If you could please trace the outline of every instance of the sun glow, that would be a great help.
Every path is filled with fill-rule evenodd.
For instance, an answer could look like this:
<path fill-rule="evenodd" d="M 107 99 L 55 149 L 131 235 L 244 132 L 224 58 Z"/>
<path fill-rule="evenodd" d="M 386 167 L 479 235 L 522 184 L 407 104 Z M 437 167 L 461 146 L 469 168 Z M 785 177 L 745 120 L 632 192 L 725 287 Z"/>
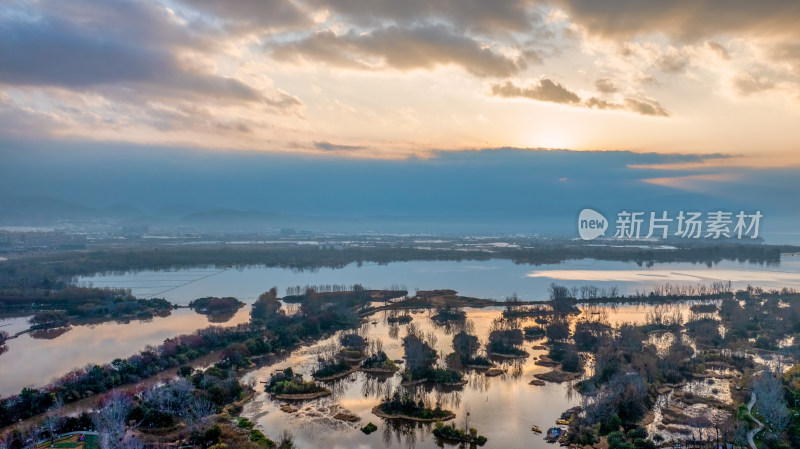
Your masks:
<path fill-rule="evenodd" d="M 581 140 L 577 130 L 564 126 L 552 126 L 540 127 L 527 133 L 525 141 L 526 146 L 537 148 L 568 149 L 578 147 Z"/>

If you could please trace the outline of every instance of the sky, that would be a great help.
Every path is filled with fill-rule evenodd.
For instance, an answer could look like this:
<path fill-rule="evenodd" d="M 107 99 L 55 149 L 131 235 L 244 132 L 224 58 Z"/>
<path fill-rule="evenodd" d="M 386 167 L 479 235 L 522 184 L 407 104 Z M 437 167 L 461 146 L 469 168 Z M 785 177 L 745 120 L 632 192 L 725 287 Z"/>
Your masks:
<path fill-rule="evenodd" d="M 450 176 L 455 163 L 494 168 L 488 180 L 507 171 L 550 179 L 560 188 L 581 176 L 596 188 L 614 172 L 633 183 L 618 191 L 600 189 L 604 198 L 630 194 L 632 186 L 659 197 L 688 195 L 738 200 L 791 201 L 800 165 L 800 5 L 792 0 L 680 0 L 669 2 L 650 0 L 234 0 L 6 0 L 0 3 L 0 122 L 1 194 L 42 193 L 90 203 L 133 202 L 148 208 L 160 202 L 134 195 L 148 188 L 132 169 L 164 171 L 229 179 L 232 185 L 246 184 L 248 168 L 286 163 L 298 172 L 321 173 L 329 166 L 342 171 L 408 172 L 408 177 L 431 169 L 429 179 Z M 278 200 L 242 201 L 225 185 L 218 187 L 219 205 L 293 211 L 314 203 L 297 203 L 299 194 L 283 192 Z M 495 199 L 499 191 L 486 184 L 464 185 L 448 198 L 446 184 L 434 184 L 442 198 Z M 120 187 L 104 190 L 82 175 L 88 168 L 115 173 Z M 361 213 L 406 213 L 401 200 L 384 207 L 361 207 Z M 350 199 L 369 194 L 356 188 Z M 430 212 L 442 210 L 432 198 Z"/>

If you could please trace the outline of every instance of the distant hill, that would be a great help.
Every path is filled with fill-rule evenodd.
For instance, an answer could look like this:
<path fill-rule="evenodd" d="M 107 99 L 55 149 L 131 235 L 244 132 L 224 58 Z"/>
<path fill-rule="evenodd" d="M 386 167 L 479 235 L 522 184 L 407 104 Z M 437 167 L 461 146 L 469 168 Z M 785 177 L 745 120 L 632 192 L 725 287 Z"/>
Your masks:
<path fill-rule="evenodd" d="M 71 219 L 84 219 L 95 218 L 101 215 L 96 209 L 75 203 L 47 196 L 31 195 L 16 195 L 12 196 L 0 196 L 0 224 L 7 225 L 46 225 L 58 220 Z"/>

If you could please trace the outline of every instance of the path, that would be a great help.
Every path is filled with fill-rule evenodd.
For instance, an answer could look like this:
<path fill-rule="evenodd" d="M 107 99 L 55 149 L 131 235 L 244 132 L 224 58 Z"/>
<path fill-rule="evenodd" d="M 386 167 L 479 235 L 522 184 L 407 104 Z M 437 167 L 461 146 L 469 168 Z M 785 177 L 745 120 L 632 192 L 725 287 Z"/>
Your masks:
<path fill-rule="evenodd" d="M 751 393 L 751 398 L 748 404 L 748 412 L 753 420 L 758 424 L 758 427 L 748 432 L 747 439 L 748 439 L 748 443 L 751 449 L 758 449 L 754 442 L 754 436 L 764 428 L 764 425 L 758 419 L 753 416 L 751 411 L 756 401 L 756 397 L 755 393 Z"/>
<path fill-rule="evenodd" d="M 99 433 L 95 431 L 75 431 L 73 432 L 69 432 L 58 435 L 55 439 L 57 440 L 66 436 L 81 435 L 90 435 L 99 436 Z M 36 447 L 42 446 L 52 440 L 50 438 L 46 438 L 36 443 Z"/>

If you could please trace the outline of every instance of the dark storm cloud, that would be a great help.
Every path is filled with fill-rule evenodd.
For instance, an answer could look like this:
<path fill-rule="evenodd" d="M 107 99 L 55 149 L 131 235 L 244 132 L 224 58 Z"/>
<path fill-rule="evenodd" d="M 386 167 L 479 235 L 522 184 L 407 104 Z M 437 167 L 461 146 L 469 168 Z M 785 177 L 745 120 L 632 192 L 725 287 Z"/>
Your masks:
<path fill-rule="evenodd" d="M 512 59 L 484 46 L 480 41 L 455 33 L 450 27 L 440 25 L 420 25 L 409 28 L 390 26 L 364 34 L 359 34 L 352 32 L 342 35 L 337 35 L 330 31 L 322 31 L 296 41 L 273 46 L 272 53 L 275 58 L 281 60 L 296 60 L 300 58 L 316 62 L 322 62 L 334 66 L 368 70 L 372 68 L 371 59 L 377 59 L 387 66 L 398 70 L 433 69 L 439 66 L 451 64 L 457 65 L 477 76 L 489 76 L 502 77 L 514 74 L 526 66 L 524 61 Z"/>

